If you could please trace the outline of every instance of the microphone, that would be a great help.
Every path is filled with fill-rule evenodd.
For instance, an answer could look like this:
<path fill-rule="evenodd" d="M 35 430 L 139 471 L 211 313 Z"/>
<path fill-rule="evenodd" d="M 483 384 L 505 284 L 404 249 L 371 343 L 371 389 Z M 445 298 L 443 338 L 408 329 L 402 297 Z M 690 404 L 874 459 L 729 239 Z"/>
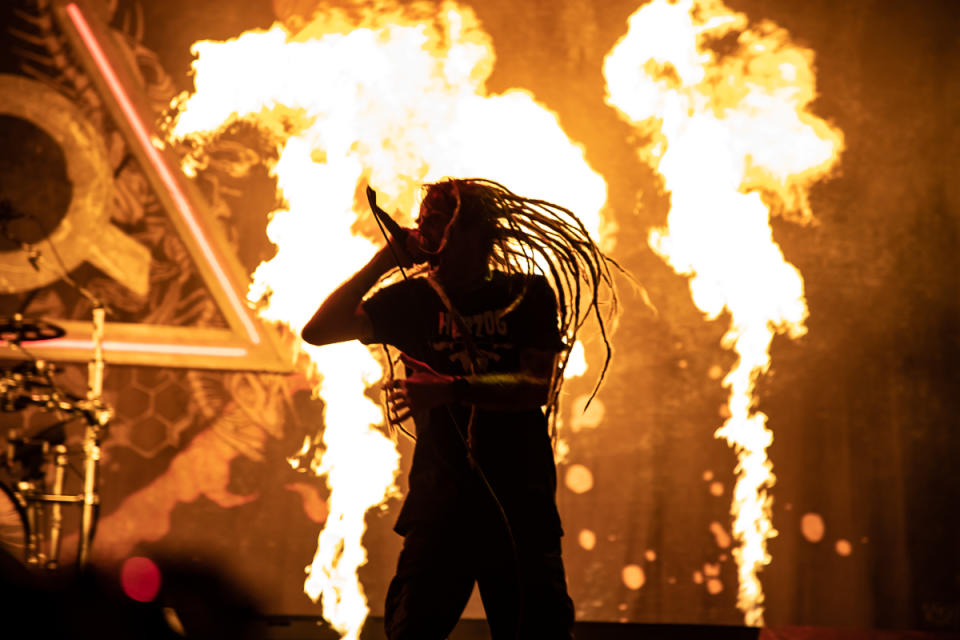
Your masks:
<path fill-rule="evenodd" d="M 368 202 L 372 212 L 381 225 L 389 234 L 393 240 L 413 263 L 424 262 L 428 258 L 420 249 L 420 240 L 415 231 L 401 226 L 386 212 L 378 206 L 376 199 L 376 192 L 368 185 L 366 191 Z M 394 251 L 394 256 L 399 260 Z"/>
<path fill-rule="evenodd" d="M 386 212 L 378 206 L 376 199 L 376 193 L 370 186 L 366 186 L 366 192 L 369 205 L 374 215 L 387 230 L 392 238 L 402 247 L 406 250 L 407 246 L 407 241 L 410 236 L 410 230 L 402 227 Z"/>

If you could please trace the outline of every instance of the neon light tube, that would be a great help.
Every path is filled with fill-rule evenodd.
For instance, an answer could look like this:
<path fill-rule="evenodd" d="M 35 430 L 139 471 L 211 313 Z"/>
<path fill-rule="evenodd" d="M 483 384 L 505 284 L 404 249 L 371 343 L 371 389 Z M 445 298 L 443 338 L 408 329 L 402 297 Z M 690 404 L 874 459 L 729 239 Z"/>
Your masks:
<path fill-rule="evenodd" d="M 145 153 L 170 194 L 205 256 L 236 314 L 240 319 L 252 344 L 260 344 L 260 336 L 248 313 L 246 306 L 241 302 L 233 285 L 227 276 L 202 230 L 190 203 L 164 159 L 154 144 L 153 138 L 138 113 L 77 4 L 69 3 L 65 9 L 68 15 L 133 130 Z"/>
<path fill-rule="evenodd" d="M 136 342 L 128 342 L 105 340 L 103 344 L 104 351 L 117 352 L 127 352 L 178 355 L 209 356 L 216 357 L 246 357 L 249 353 L 248 349 L 241 347 L 221 347 L 202 345 L 169 344 Z M 75 349 L 93 351 L 93 340 L 73 339 L 54 339 L 41 341 L 23 341 L 23 344 L 28 346 L 31 351 L 51 349 Z M 8 345 L 0 340 L 0 345 Z"/>

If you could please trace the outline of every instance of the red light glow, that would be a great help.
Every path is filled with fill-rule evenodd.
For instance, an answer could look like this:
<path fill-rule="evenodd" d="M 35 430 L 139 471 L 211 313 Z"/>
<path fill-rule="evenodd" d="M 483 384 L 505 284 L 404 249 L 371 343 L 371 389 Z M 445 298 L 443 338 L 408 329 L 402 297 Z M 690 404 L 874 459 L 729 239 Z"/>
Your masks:
<path fill-rule="evenodd" d="M 127 559 L 124 563 L 121 570 L 121 583 L 124 593 L 130 598 L 139 602 L 151 602 L 157 597 L 161 584 L 161 576 L 160 571 L 154 562 L 148 558 L 136 556 Z"/>

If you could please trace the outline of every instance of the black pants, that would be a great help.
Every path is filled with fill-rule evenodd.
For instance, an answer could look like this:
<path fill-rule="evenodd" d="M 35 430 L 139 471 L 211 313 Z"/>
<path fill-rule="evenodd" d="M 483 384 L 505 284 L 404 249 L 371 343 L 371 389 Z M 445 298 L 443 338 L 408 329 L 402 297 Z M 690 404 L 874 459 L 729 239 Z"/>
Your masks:
<path fill-rule="evenodd" d="M 503 521 L 479 523 L 418 525 L 406 535 L 398 563 L 397 573 L 389 586 L 385 609 L 385 627 L 389 640 L 441 640 L 447 637 L 458 621 L 477 583 L 493 640 L 516 640 L 520 639 L 567 640 L 571 639 L 574 616 L 573 604 L 567 593 L 559 536 L 532 535 L 523 531 L 513 531 L 513 544 Z"/>

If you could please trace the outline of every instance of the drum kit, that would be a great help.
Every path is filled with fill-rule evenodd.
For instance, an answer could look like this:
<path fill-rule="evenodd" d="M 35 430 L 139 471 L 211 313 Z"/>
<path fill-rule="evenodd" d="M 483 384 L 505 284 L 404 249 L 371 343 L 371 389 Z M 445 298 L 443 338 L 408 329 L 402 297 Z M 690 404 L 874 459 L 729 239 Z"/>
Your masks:
<path fill-rule="evenodd" d="M 93 356 L 88 369 L 88 391 L 82 396 L 68 392 L 55 382 L 56 366 L 31 355 L 27 348 L 31 342 L 61 338 L 66 333 L 60 326 L 41 320 L 24 318 L 20 314 L 0 319 L 0 338 L 23 358 L 8 368 L 0 368 L 0 412 L 18 412 L 32 407 L 55 416 L 54 424 L 34 429 L 22 427 L 11 428 L 6 437 L 6 450 L 0 453 L 0 470 L 6 481 L 0 483 L 0 546 L 21 558 L 29 566 L 44 569 L 58 568 L 64 528 L 63 508 L 75 504 L 80 510 L 76 562 L 81 568 L 87 563 L 94 535 L 99 503 L 98 484 L 98 465 L 100 457 L 100 443 L 113 412 L 101 399 L 104 365 L 102 347 L 104 312 L 103 307 L 93 309 Z M 66 426 L 78 420 L 84 425 L 80 448 L 68 446 Z M 69 471 L 79 477 L 78 492 L 66 492 Z M 81 452 L 83 461 L 79 470 L 69 461 Z"/>

